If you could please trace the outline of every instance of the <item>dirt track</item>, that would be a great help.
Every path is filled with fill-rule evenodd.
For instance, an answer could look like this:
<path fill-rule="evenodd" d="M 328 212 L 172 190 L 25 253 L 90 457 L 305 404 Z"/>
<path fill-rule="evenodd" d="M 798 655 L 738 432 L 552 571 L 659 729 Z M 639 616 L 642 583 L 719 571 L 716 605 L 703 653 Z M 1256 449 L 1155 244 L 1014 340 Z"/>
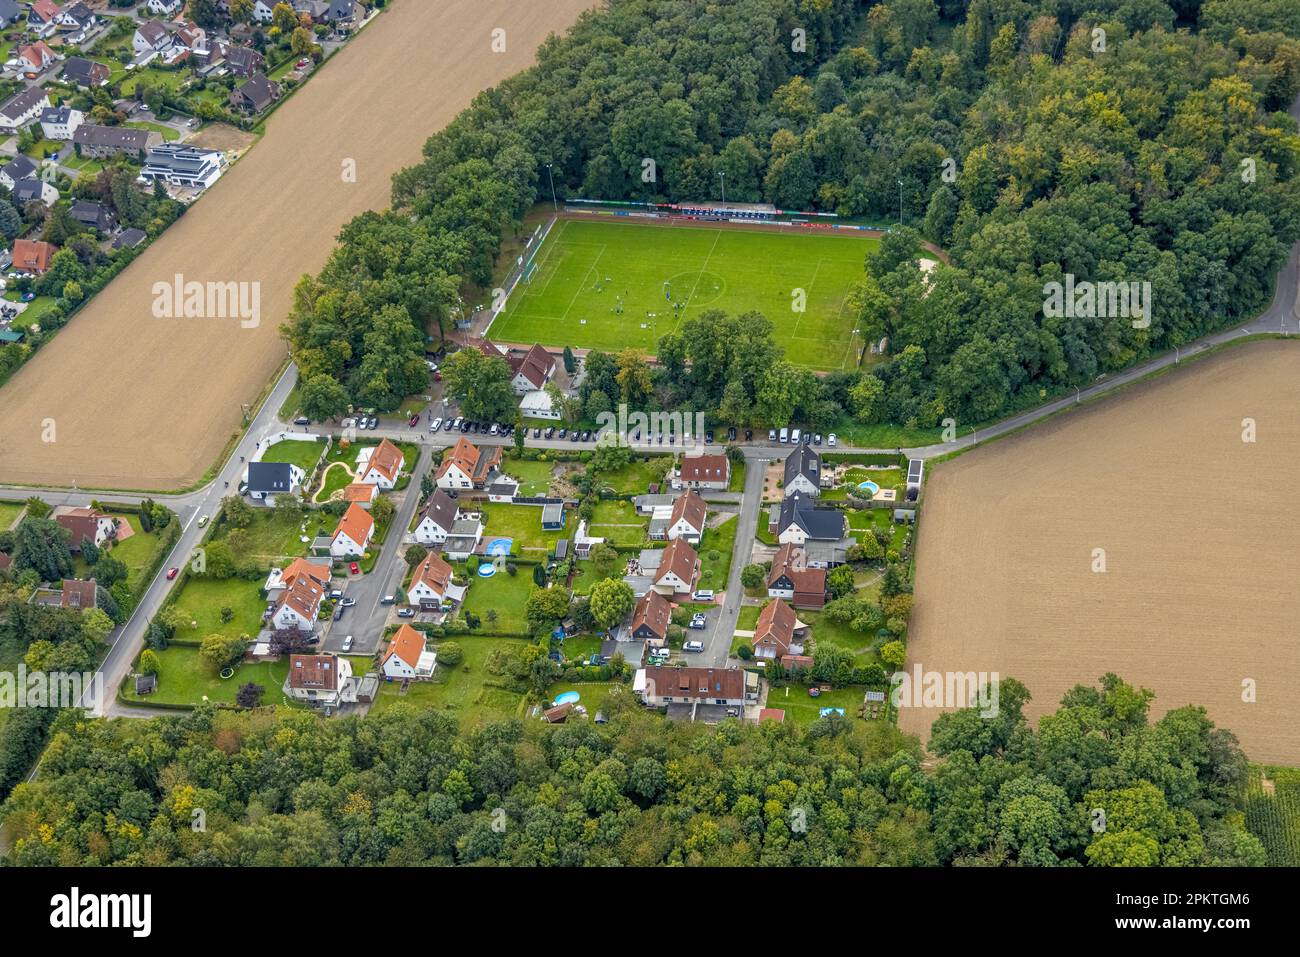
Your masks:
<path fill-rule="evenodd" d="M 323 266 L 341 226 L 364 210 L 388 205 L 391 174 L 418 160 L 423 142 L 469 104 L 475 94 L 526 67 L 546 34 L 565 30 L 592 0 L 550 0 L 535 5 L 499 0 L 404 0 L 379 17 L 272 116 L 265 137 L 209 193 L 69 324 L 0 390 L 0 482 L 108 488 L 178 489 L 199 480 L 240 425 L 241 403 L 254 401 L 286 355 L 277 331 L 287 312 L 297 280 Z M 152 286 L 179 273 L 187 280 L 261 283 L 261 323 L 256 329 L 242 329 L 238 319 L 155 319 Z M 491 30 L 506 29 L 506 53 L 491 52 Z M 54 419 L 56 442 L 42 442 L 45 419 Z M 356 182 L 343 182 L 343 164 L 355 159 Z"/>
<path fill-rule="evenodd" d="M 1300 476 L 1300 342 L 1262 342 L 1237 347 L 934 468 L 929 479 L 919 535 L 916 604 L 909 642 L 909 669 L 919 662 L 926 671 L 993 671 L 1025 681 L 1032 694 L 1031 719 L 1056 709 L 1063 692 L 1077 683 L 1091 683 L 1108 670 L 1157 694 L 1152 716 L 1189 703 L 1204 704 L 1214 722 L 1235 732 L 1252 760 L 1300 765 L 1300 664 L 1296 634 L 1300 605 L 1294 570 L 1300 541 Z M 937 710 L 904 708 L 900 723 L 905 730 L 926 735 Z M 1257 421 L 1257 443 L 1242 443 L 1242 419 Z M 1106 573 L 1092 572 L 1092 551 L 1106 549 Z M 1257 682 L 1257 702 L 1242 702 L 1242 680 Z"/>

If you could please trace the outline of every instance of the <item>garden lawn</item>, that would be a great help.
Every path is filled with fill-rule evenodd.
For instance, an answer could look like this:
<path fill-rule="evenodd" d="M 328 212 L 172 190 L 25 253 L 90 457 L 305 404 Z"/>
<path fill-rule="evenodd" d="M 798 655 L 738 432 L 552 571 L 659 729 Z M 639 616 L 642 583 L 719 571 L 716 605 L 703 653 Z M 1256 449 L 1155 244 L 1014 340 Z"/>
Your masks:
<path fill-rule="evenodd" d="M 141 121 L 134 121 L 121 124 L 123 127 L 144 130 L 157 133 L 166 141 L 170 142 L 178 139 L 180 134 L 177 130 L 172 127 L 166 125 Z"/>
<path fill-rule="evenodd" d="M 726 589 L 738 525 L 737 517 L 733 515 L 716 528 L 707 527 L 698 551 L 701 561 L 702 570 L 697 590 L 704 589 L 718 591 Z"/>
<path fill-rule="evenodd" d="M 25 507 L 25 503 L 19 502 L 4 501 L 0 503 L 0 531 L 7 530 L 12 526 Z"/>
<path fill-rule="evenodd" d="M 128 584 L 134 589 L 139 583 L 139 577 L 151 564 L 160 545 L 158 532 L 145 533 L 141 529 L 138 515 L 129 513 L 116 513 L 110 509 L 107 513 L 129 524 L 135 534 L 122 541 L 114 544 L 109 553 L 115 558 L 123 562 L 128 570 Z"/>
<path fill-rule="evenodd" d="M 269 447 L 263 455 L 261 461 L 273 463 L 288 463 L 299 467 L 310 477 L 324 450 L 324 444 L 313 441 L 285 440 Z"/>
<path fill-rule="evenodd" d="M 548 697 L 547 706 L 550 707 L 559 696 L 570 691 L 577 691 L 580 697 L 578 703 L 586 708 L 589 719 L 594 719 L 596 711 L 601 709 L 611 691 L 618 689 L 621 694 L 624 688 L 621 682 L 561 682 L 554 683 L 547 691 Z"/>
<path fill-rule="evenodd" d="M 398 696 L 399 683 L 381 681 L 379 693 L 372 710 L 378 713 L 404 702 L 416 707 L 433 708 L 455 717 L 465 727 L 516 717 L 524 695 L 494 685 L 504 679 L 488 672 L 487 663 L 494 649 L 521 647 L 528 643 L 521 639 L 457 636 L 452 639 L 464 649 L 464 660 L 451 669 L 439 663 L 432 678 L 425 682 L 411 682 L 407 695 Z"/>
<path fill-rule="evenodd" d="M 248 545 L 244 555 L 270 566 L 285 559 L 306 555 L 307 545 L 299 540 L 303 536 L 313 538 L 318 528 L 324 528 L 327 533 L 333 530 L 334 520 L 323 514 L 305 512 L 302 520 L 290 521 L 274 509 L 255 508 L 253 519 L 244 531 L 248 537 Z M 229 537 L 231 528 L 224 526 L 218 534 L 219 538 Z"/>
<path fill-rule="evenodd" d="M 874 663 L 879 663 L 879 658 L 869 649 L 875 635 L 855 631 L 847 625 L 833 622 L 822 612 L 796 609 L 798 619 L 810 626 L 811 644 L 812 649 L 829 646 L 837 646 L 853 654 L 855 666 L 862 667 Z"/>
<path fill-rule="evenodd" d="M 747 463 L 744 460 L 738 463 L 734 462 L 730 463 L 730 469 L 728 485 L 728 491 L 735 492 L 739 492 L 743 491 L 746 474 Z"/>
<path fill-rule="evenodd" d="M 647 493 L 648 487 L 651 483 L 662 483 L 668 470 L 671 460 L 668 456 L 662 455 L 645 456 L 637 455 L 631 463 L 617 470 L 601 473 L 597 479 L 596 486 L 601 488 L 608 487 L 619 493 L 638 495 Z"/>
<path fill-rule="evenodd" d="M 555 462 L 523 459 L 508 455 L 503 458 L 502 471 L 520 482 L 519 495 L 528 497 L 549 495 Z"/>
<path fill-rule="evenodd" d="M 335 491 L 339 491 L 352 482 L 355 477 L 350 464 L 333 462 L 326 466 L 321 489 L 316 493 L 314 500 L 318 502 L 327 502 Z"/>
<path fill-rule="evenodd" d="M 887 529 L 890 533 L 890 549 L 900 550 L 907 531 L 906 524 L 893 522 L 893 508 L 875 508 L 859 510 L 846 509 L 850 534 L 861 543 L 864 531 L 873 527 Z"/>
<path fill-rule="evenodd" d="M 820 717 L 820 709 L 827 707 L 844 708 L 846 719 L 857 720 L 857 712 L 863 702 L 866 688 L 854 686 L 838 688 L 814 698 L 808 695 L 807 684 L 786 684 L 770 689 L 765 707 L 785 710 L 786 720 L 802 725 L 811 724 Z"/>
<path fill-rule="evenodd" d="M 541 525 L 542 508 L 538 506 L 498 504 L 492 503 L 481 509 L 485 526 L 483 537 L 486 543 L 498 538 L 513 538 L 512 554 L 537 559 L 543 558 L 554 549 L 555 543 L 561 538 L 572 538 L 576 527 L 576 512 L 570 508 L 565 510 L 565 526 L 563 530 L 544 530 Z"/>
<path fill-rule="evenodd" d="M 133 683 L 129 678 L 122 695 L 125 700 L 149 703 L 199 705 L 205 698 L 214 702 L 234 704 L 239 687 L 249 682 L 261 685 L 264 690 L 262 704 L 287 704 L 282 691 L 283 683 L 288 672 L 288 658 L 275 662 L 240 663 L 230 679 L 222 679 L 216 670 L 202 658 L 197 649 L 173 646 L 156 653 L 160 661 L 157 689 L 151 694 L 141 697 L 135 696 Z"/>
<path fill-rule="evenodd" d="M 635 507 L 629 502 L 617 500 L 598 501 L 589 525 L 589 534 L 595 537 L 604 537 L 611 545 L 638 545 L 644 542 L 647 536 L 647 523 L 645 518 L 637 514 Z"/>
<path fill-rule="evenodd" d="M 175 638 L 199 641 L 209 634 L 218 633 L 231 637 L 246 635 L 254 638 L 260 630 L 262 615 L 266 605 L 260 593 L 260 582 L 237 579 L 220 580 L 194 577 L 188 577 L 181 587 L 174 604 L 180 621 Z M 222 607 L 230 607 L 235 614 L 230 622 L 221 622 Z M 198 622 L 191 628 L 190 621 Z"/>
<path fill-rule="evenodd" d="M 458 568 L 458 573 L 466 576 L 471 581 L 463 608 L 482 619 L 478 630 L 483 634 L 528 634 L 528 624 L 525 613 L 526 602 L 534 587 L 532 579 L 532 566 L 525 565 L 519 566 L 517 574 L 512 576 L 501 569 L 490 578 L 482 578 L 476 573 L 470 574 L 461 563 Z M 494 608 L 498 617 L 494 623 L 487 620 L 487 613 Z"/>

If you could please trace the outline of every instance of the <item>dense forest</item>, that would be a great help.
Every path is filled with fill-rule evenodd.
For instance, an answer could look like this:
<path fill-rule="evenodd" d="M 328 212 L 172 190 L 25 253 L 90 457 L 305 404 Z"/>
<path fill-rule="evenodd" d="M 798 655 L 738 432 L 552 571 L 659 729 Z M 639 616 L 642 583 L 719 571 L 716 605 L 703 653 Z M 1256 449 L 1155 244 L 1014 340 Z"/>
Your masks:
<path fill-rule="evenodd" d="M 757 425 L 779 424 L 780 412 L 821 427 L 847 414 L 863 422 L 929 427 L 948 415 L 968 424 L 996 416 L 1256 313 L 1267 304 L 1276 271 L 1300 233 L 1300 136 L 1286 111 L 1300 90 L 1300 15 L 1288 0 L 901 0 L 869 4 L 840 0 L 746 0 L 718 5 L 662 0 L 614 0 L 541 48 L 537 66 L 489 91 L 426 144 L 424 161 L 395 176 L 391 211 L 362 215 L 342 231 L 339 247 L 319 277 L 304 277 L 285 331 L 315 412 L 327 417 L 353 401 L 389 409 L 425 382 L 420 360 L 428 335 L 437 342 L 466 295 L 490 286 L 502 240 L 535 202 L 549 196 L 548 164 L 560 195 L 615 199 L 708 199 L 723 172 L 730 198 L 824 211 L 907 226 L 870 262 L 852 299 L 859 327 L 891 339 L 887 360 L 867 370 L 816 378 L 773 361 L 722 395 L 734 370 L 670 334 L 657 350 L 679 364 L 654 370 L 652 401 L 746 410 Z M 1150 328 L 1105 319 L 1044 316 L 1044 286 L 1069 274 L 1080 280 L 1150 283 Z M 944 245 L 953 259 L 925 284 L 914 260 L 920 237 Z M 696 323 L 732 323 L 762 339 L 766 317 L 712 315 Z M 641 182 L 642 158 L 656 161 L 655 182 Z"/>
<path fill-rule="evenodd" d="M 57 720 L 39 778 L 19 785 L 1 811 L 12 863 L 24 865 L 170 864 L 268 866 L 412 864 L 613 865 L 1260 865 L 1266 853 L 1242 823 L 1248 765 L 1232 734 L 1215 728 L 1200 708 L 1184 706 L 1149 724 L 1150 695 L 1108 674 L 1097 687 L 1077 686 L 1033 731 L 1021 715 L 1029 693 L 1013 679 L 1000 684 L 1000 710 L 991 720 L 971 709 L 937 720 L 930 748 L 942 760 L 922 766 L 920 744 L 886 723 L 827 717 L 802 730 L 793 725 L 743 726 L 732 719 L 716 727 L 668 722 L 641 709 L 627 693 L 609 698 L 609 724 L 514 721 L 459 732 L 453 717 L 404 705 L 375 716 L 328 721 L 300 711 L 199 711 L 150 721 L 88 721 L 68 711 Z"/>

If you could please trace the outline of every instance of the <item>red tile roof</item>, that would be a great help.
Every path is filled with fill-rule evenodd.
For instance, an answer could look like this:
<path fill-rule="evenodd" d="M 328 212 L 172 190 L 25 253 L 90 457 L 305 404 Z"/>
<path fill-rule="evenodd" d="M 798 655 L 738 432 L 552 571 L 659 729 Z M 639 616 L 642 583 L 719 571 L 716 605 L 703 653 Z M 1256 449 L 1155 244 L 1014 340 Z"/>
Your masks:
<path fill-rule="evenodd" d="M 680 668 L 665 666 L 646 667 L 647 690 L 659 697 L 669 696 L 675 699 L 686 698 L 704 701 L 720 698 L 731 700 L 744 699 L 744 672 L 738 669 L 720 669 L 693 667 Z"/>
<path fill-rule="evenodd" d="M 379 472 L 391 482 L 395 481 L 402 465 L 403 455 L 396 445 L 385 437 L 372 453 L 366 465 L 367 472 L 373 469 Z"/>
<path fill-rule="evenodd" d="M 12 261 L 15 269 L 38 273 L 44 273 L 49 269 L 50 261 L 55 251 L 55 247 L 48 242 L 23 239 L 14 239 Z"/>
<path fill-rule="evenodd" d="M 412 581 L 412 586 L 421 582 L 427 585 L 440 595 L 444 595 L 452 577 L 453 571 L 450 565 L 434 552 L 429 552 L 425 560 L 416 568 Z"/>
<path fill-rule="evenodd" d="M 793 636 L 797 617 L 791 607 L 782 599 L 772 599 L 760 612 L 753 639 L 754 647 L 762 644 L 775 649 L 778 658 L 788 652 Z"/>
<path fill-rule="evenodd" d="M 729 461 L 725 454 L 706 454 L 684 457 L 681 466 L 681 478 L 683 482 L 725 482 L 729 474 Z"/>
<path fill-rule="evenodd" d="M 676 525 L 680 520 L 685 519 L 691 527 L 701 532 L 704 530 L 707 506 L 704 500 L 693 490 L 689 490 L 676 498 L 674 502 L 670 521 L 670 525 Z"/>
<path fill-rule="evenodd" d="M 656 584 L 670 572 L 674 573 L 682 581 L 693 587 L 699 568 L 699 560 L 697 552 L 684 538 L 673 539 L 663 551 L 661 562 L 655 574 Z"/>
<path fill-rule="evenodd" d="M 394 635 L 383 658 L 384 663 L 394 655 L 413 668 L 417 668 L 421 655 L 425 652 L 425 636 L 407 624 L 403 623 Z"/>
<path fill-rule="evenodd" d="M 337 690 L 339 670 L 336 658 L 332 655 L 294 655 L 290 656 L 289 673 L 290 688 L 318 690 Z"/>
<path fill-rule="evenodd" d="M 665 597 L 654 591 L 648 591 L 638 602 L 634 610 L 630 631 L 635 632 L 643 626 L 647 626 L 658 638 L 663 639 L 667 637 L 667 629 L 671 619 L 671 605 Z"/>
<path fill-rule="evenodd" d="M 343 532 L 356 544 L 364 547 L 368 536 L 373 532 L 374 521 L 370 513 L 355 503 L 351 503 L 341 518 L 333 535 L 335 539 Z"/>

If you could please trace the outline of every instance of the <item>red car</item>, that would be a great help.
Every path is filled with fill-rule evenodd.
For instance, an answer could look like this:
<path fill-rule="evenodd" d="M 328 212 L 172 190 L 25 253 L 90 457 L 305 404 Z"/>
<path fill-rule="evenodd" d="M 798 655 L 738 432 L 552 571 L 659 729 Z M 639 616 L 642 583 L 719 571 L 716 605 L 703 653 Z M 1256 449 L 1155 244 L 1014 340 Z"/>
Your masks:
<path fill-rule="evenodd" d="M 410 417 L 408 424 L 410 427 L 414 427 L 419 424 L 420 418 L 420 413 L 417 412 Z"/>
<path fill-rule="evenodd" d="M 356 562 L 351 562 L 349 567 L 352 575 L 360 574 L 359 564 Z"/>
<path fill-rule="evenodd" d="M 173 580 L 177 575 L 179 570 L 178 567 L 172 567 L 167 571 L 166 576 L 166 580 Z"/>

